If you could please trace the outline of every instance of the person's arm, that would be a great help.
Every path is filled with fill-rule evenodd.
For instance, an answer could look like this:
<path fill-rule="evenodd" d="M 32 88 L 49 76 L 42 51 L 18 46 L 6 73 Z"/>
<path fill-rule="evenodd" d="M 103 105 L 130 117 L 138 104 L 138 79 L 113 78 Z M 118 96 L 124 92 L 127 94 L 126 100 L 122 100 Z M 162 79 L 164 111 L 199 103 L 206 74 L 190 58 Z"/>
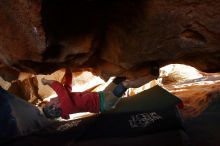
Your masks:
<path fill-rule="evenodd" d="M 44 85 L 48 85 L 57 93 L 58 97 L 60 100 L 60 104 L 62 111 L 62 118 L 66 118 L 65 119 L 69 118 L 69 115 L 74 109 L 72 101 L 68 93 L 66 88 L 60 83 L 58 81 L 52 80 L 48 80 L 44 78 L 41 79 L 41 80 Z"/>
<path fill-rule="evenodd" d="M 66 68 L 65 71 L 64 78 L 63 76 L 62 82 L 65 88 L 70 92 L 72 91 L 72 73 L 71 68 Z"/>
<path fill-rule="evenodd" d="M 157 77 L 152 75 L 148 75 L 148 76 L 141 77 L 137 79 L 131 80 L 125 80 L 125 78 L 116 77 L 113 82 L 108 85 L 103 92 L 104 92 L 104 111 L 109 110 L 115 107 L 121 98 L 128 88 L 136 88 L 141 86 L 147 83 L 152 80 L 157 78 Z"/>

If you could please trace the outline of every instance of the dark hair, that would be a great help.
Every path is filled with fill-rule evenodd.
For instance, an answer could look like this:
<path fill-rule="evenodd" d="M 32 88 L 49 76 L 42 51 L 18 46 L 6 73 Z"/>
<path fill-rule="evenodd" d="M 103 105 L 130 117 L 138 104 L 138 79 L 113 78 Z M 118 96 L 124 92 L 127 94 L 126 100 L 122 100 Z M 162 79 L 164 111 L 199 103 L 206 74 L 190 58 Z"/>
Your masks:
<path fill-rule="evenodd" d="M 43 107 L 43 111 L 46 117 L 52 119 L 58 118 L 61 117 L 62 110 L 61 109 L 61 108 L 54 106 L 56 105 L 51 105 L 49 106 L 45 106 Z"/>

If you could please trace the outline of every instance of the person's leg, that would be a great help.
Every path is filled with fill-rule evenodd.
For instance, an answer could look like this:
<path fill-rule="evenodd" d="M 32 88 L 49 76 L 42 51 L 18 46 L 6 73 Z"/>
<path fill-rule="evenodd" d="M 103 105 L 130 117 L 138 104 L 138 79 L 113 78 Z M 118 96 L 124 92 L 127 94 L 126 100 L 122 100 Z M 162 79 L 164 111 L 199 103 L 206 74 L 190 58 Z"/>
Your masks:
<path fill-rule="evenodd" d="M 127 89 L 128 88 L 136 88 L 141 86 L 156 78 L 156 76 L 149 74 L 151 75 L 144 76 L 136 79 L 130 80 L 124 80 L 127 78 L 121 77 L 116 77 L 113 81 L 104 91 L 104 110 L 109 110 L 115 108 L 115 107 L 120 100 L 124 93 Z"/>
<path fill-rule="evenodd" d="M 0 141 L 11 138 L 15 137 L 17 135 L 18 131 L 16 119 L 14 118 L 12 114 L 12 110 L 10 106 L 9 101 L 6 95 L 7 95 L 7 91 L 6 93 L 5 90 L 0 87 Z"/>
<path fill-rule="evenodd" d="M 64 86 L 67 90 L 68 92 L 72 92 L 72 73 L 71 68 L 66 68 L 64 76 L 62 80 L 62 82 Z"/>
<path fill-rule="evenodd" d="M 103 92 L 104 92 L 104 111 L 107 111 L 112 109 L 115 108 L 115 107 L 120 100 L 123 93 L 122 94 L 118 96 L 117 91 L 118 87 L 122 86 L 124 86 L 120 83 L 126 79 L 121 77 L 117 77 L 112 81 L 114 82 L 112 82 L 107 86 Z"/>

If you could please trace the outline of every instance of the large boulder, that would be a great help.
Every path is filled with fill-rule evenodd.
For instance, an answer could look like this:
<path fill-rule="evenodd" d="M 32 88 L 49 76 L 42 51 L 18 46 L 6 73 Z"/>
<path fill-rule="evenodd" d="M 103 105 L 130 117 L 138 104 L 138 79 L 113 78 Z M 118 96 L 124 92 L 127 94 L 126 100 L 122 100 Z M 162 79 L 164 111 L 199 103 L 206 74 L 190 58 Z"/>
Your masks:
<path fill-rule="evenodd" d="M 220 59 L 220 1 L 214 0 L 182 0 L 178 1 L 150 0 L 140 0 L 136 1 L 126 0 L 120 1 L 116 0 L 108 1 L 92 0 L 64 1 L 56 0 L 51 1 L 49 0 L 10 0 L 0 0 L 0 59 L 3 63 L 23 71 L 47 73 L 45 72 L 52 72 L 62 67 L 71 66 L 75 68 L 84 68 L 89 69 L 99 74 L 107 76 L 116 75 L 125 75 L 136 72 L 142 68 L 150 68 L 153 62 L 161 66 L 171 63 L 179 63 L 188 64 L 204 71 L 211 72 L 219 71 L 220 67 L 219 61 Z"/>

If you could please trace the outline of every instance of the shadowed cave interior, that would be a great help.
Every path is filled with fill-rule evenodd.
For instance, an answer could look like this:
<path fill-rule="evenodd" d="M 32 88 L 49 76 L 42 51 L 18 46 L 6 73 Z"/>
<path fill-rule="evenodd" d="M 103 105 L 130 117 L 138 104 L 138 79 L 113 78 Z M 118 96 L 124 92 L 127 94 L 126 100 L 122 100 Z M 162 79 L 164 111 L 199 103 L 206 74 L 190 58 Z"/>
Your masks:
<path fill-rule="evenodd" d="M 131 88 L 127 90 L 122 101 L 115 110 L 98 114 L 85 113 L 72 115 L 69 121 L 59 119 L 54 123 L 43 129 L 39 129 L 27 135 L 7 140 L 0 139 L 3 145 L 89 145 L 126 145 L 165 145 L 174 146 L 178 145 L 189 146 L 217 146 L 220 142 L 218 137 L 220 129 L 219 123 L 220 69 L 220 25 L 220 2 L 216 0 L 186 0 L 174 1 L 152 0 L 78 0 L 74 1 L 66 0 L 34 0 L 30 1 L 0 0 L 0 86 L 8 92 L 40 108 L 44 105 L 44 101 L 56 96 L 54 91 L 48 86 L 42 85 L 41 80 L 43 78 L 61 81 L 64 74 L 64 68 L 72 67 L 73 82 L 72 86 L 74 92 L 81 92 L 91 88 L 95 91 L 102 91 L 113 76 L 125 77 L 129 79 L 137 79 L 144 76 L 160 75 L 154 79 L 138 88 Z M 172 105 L 176 100 L 182 100 L 184 108 L 177 108 Z M 156 67 L 160 67 L 156 73 L 151 71 Z M 0 109 L 4 111 L 4 106 L 0 104 Z M 22 111 L 22 107 L 16 110 Z"/>

